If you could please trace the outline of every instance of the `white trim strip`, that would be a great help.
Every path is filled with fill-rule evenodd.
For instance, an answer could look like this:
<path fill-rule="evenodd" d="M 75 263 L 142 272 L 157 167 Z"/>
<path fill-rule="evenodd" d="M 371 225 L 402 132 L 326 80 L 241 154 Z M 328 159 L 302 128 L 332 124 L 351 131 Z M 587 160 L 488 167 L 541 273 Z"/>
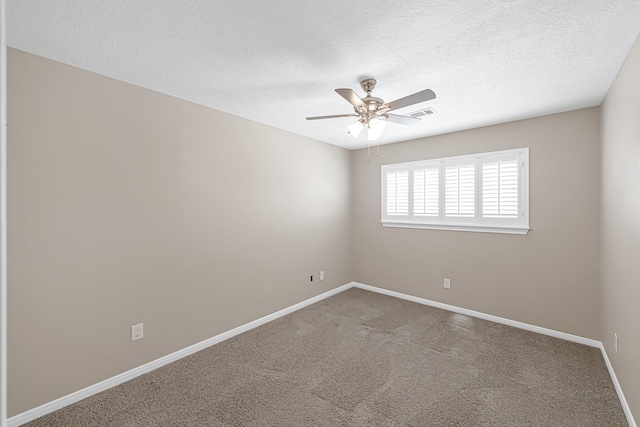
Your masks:
<path fill-rule="evenodd" d="M 381 221 L 382 226 L 387 227 L 406 228 L 429 229 L 453 231 L 481 232 L 488 233 L 493 233 L 514 234 L 523 235 L 527 234 L 530 229 L 529 227 L 515 226 L 511 227 L 501 226 L 502 227 L 495 226 L 472 224 L 461 225 L 449 224 L 430 224 L 406 222 L 400 222 L 386 221 Z"/>
<path fill-rule="evenodd" d="M 322 294 L 218 335 L 206 340 L 153 361 L 78 391 L 12 417 L 7 420 L 7 427 L 16 427 L 81 400 L 187 356 L 288 314 L 354 287 L 365 290 L 430 306 L 514 327 L 601 349 L 606 364 L 630 427 L 637 427 L 614 371 L 602 343 L 598 341 L 521 322 L 434 301 L 376 287 L 356 282 L 351 282 Z"/>
<path fill-rule="evenodd" d="M 587 338 L 516 321 L 492 315 L 417 297 L 364 284 L 353 281 L 354 287 L 390 296 L 458 313 L 463 314 L 530 331 L 581 344 L 600 349 L 627 420 L 630 427 L 637 427 L 636 423 L 617 378 L 614 370 L 602 342 Z"/>
<path fill-rule="evenodd" d="M 7 321 L 7 57 L 6 34 L 6 5 L 5 0 L 0 0 L 0 427 L 4 427 L 6 423 L 7 409 L 7 388 L 6 384 L 7 372 L 6 362 L 7 358 L 7 331 L 6 327 Z"/>
<path fill-rule="evenodd" d="M 7 420 L 7 427 L 16 427 L 86 398 L 113 387 L 168 364 L 228 339 L 315 303 L 353 287 L 353 283 L 349 283 L 299 303 L 253 321 L 218 335 L 135 368 L 75 392 L 12 417 Z"/>
<path fill-rule="evenodd" d="M 635 421 L 630 408 L 627 402 L 614 370 L 612 365 L 609 359 L 603 343 L 600 343 L 600 348 L 607 367 L 613 383 L 629 425 L 629 427 L 638 427 Z"/>
<path fill-rule="evenodd" d="M 591 339 L 554 330 L 549 329 L 517 321 L 496 316 L 463 308 L 413 296 L 368 285 L 356 282 L 354 282 L 354 287 L 390 296 L 442 309 L 449 311 L 474 317 L 534 332 L 593 347 L 600 348 L 602 342 Z"/>

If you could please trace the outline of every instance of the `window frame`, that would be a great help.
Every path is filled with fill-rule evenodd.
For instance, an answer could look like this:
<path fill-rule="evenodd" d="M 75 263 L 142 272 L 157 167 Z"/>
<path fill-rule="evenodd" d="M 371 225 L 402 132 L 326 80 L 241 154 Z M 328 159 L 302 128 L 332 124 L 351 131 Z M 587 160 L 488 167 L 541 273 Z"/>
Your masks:
<path fill-rule="evenodd" d="M 410 162 L 381 165 L 381 225 L 386 227 L 430 229 L 515 234 L 526 234 L 530 230 L 529 223 L 529 147 L 480 153 L 469 155 L 430 159 Z M 494 159 L 499 162 L 501 158 L 512 158 L 515 156 L 519 163 L 518 168 L 518 218 L 499 218 L 483 216 L 483 165 Z M 474 163 L 474 217 L 464 217 L 446 216 L 445 193 L 445 180 L 446 166 Z M 422 216 L 414 214 L 414 171 L 425 169 L 438 165 L 438 216 Z M 386 215 L 386 187 L 387 171 L 404 171 L 409 171 L 408 195 L 409 211 L 407 215 Z"/>

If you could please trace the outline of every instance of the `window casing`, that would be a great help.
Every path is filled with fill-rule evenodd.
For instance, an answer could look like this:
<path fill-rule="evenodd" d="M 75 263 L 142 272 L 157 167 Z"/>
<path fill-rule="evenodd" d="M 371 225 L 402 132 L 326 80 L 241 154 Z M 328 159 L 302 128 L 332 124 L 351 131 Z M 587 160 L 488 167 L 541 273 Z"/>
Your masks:
<path fill-rule="evenodd" d="M 520 234 L 525 234 L 529 231 L 528 170 L 528 148 L 510 150 L 397 164 L 383 165 L 381 173 L 382 187 L 382 225 L 393 227 L 423 228 Z"/>

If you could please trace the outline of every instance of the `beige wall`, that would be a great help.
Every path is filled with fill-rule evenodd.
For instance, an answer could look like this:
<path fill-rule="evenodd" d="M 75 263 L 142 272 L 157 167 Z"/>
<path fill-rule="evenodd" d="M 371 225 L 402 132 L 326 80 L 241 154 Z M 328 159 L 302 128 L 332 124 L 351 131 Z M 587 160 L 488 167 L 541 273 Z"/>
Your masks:
<path fill-rule="evenodd" d="M 9 99 L 8 278 L 9 416 L 14 415 L 344 284 L 350 282 L 350 153 L 346 150 L 21 52 L 9 49 Z M 129 326 L 144 321 L 145 339 L 132 343 L 129 339 Z M 309 283 L 309 275 L 326 271 L 326 280 Z"/>
<path fill-rule="evenodd" d="M 601 192 L 602 206 L 601 238 L 602 244 L 601 263 L 602 340 L 630 407 L 636 419 L 640 421 L 640 288 L 639 264 L 640 260 L 640 40 L 639 36 L 602 105 L 602 146 L 601 167 L 602 171 Z M 619 353 L 615 352 L 613 341 L 614 333 L 619 335 Z"/>
<path fill-rule="evenodd" d="M 380 147 L 380 156 L 367 163 L 367 149 L 353 152 L 354 280 L 363 283 L 594 339 L 599 339 L 598 241 L 599 201 L 598 193 L 599 107 L 581 110 L 389 145 Z M 530 146 L 530 232 L 526 235 L 515 235 L 381 227 L 380 222 L 380 165 Z M 443 289 L 444 277 L 451 278 L 451 290 Z"/>
<path fill-rule="evenodd" d="M 368 164 L 366 149 L 351 152 L 25 53 L 9 49 L 9 416 L 14 415 L 318 294 L 352 280 L 590 338 L 603 340 L 633 410 L 640 412 L 640 380 L 635 362 L 640 358 L 640 318 L 633 306 L 640 298 L 634 265 L 640 257 L 639 140 L 640 56 L 637 42 L 601 110 L 603 147 L 600 152 L 600 108 L 592 108 L 384 146 Z M 385 228 L 380 225 L 380 165 L 530 146 L 530 232 L 526 236 L 463 232 Z M 130 343 L 129 326 L 145 323 L 145 339 Z M 602 160 L 602 255 L 600 260 L 600 153 Z M 621 336 L 621 352 L 616 355 L 611 347 L 613 331 Z M 326 270 L 326 281 L 309 283 L 308 276 Z M 452 279 L 452 290 L 441 287 L 444 276 Z"/>

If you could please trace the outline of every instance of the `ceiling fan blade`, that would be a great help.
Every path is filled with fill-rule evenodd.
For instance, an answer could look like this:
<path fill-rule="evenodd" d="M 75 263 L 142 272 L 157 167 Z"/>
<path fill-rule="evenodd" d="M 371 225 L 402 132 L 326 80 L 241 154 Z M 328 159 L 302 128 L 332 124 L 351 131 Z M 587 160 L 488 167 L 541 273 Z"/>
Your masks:
<path fill-rule="evenodd" d="M 359 117 L 359 115 L 351 113 L 352 114 L 346 114 L 334 115 L 322 116 L 308 117 L 305 119 L 310 120 L 331 119 L 335 118 L 352 117 Z"/>
<path fill-rule="evenodd" d="M 390 107 L 387 111 L 391 111 L 415 104 L 431 100 L 436 98 L 435 94 L 432 90 L 428 89 L 421 91 L 397 100 L 387 103 L 381 107 Z"/>
<path fill-rule="evenodd" d="M 345 88 L 335 89 L 335 91 L 349 102 L 357 109 L 363 108 L 366 110 L 368 109 L 367 105 L 362 100 L 352 89 Z"/>
<path fill-rule="evenodd" d="M 415 125 L 417 124 L 422 120 L 408 116 L 390 114 L 384 114 L 379 117 L 388 121 L 405 125 Z"/>

